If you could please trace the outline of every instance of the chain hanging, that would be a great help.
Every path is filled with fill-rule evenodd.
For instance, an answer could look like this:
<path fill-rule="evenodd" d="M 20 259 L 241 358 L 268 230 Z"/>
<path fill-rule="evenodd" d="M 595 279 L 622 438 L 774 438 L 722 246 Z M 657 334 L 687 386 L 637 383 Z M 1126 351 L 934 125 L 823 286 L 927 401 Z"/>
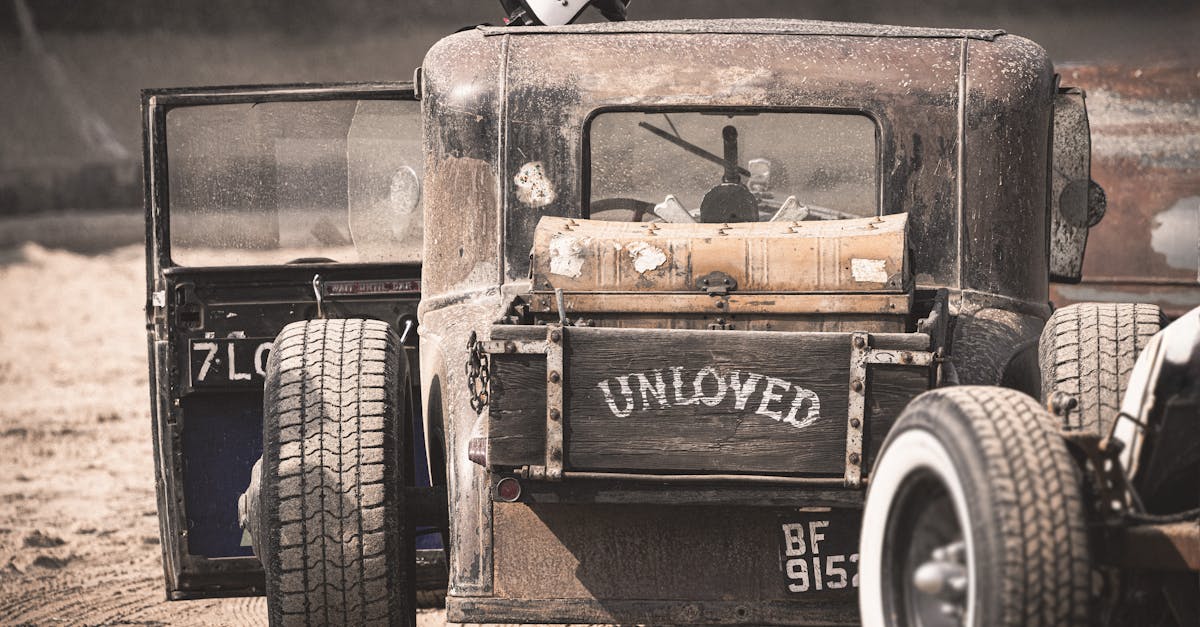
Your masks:
<path fill-rule="evenodd" d="M 489 356 L 484 352 L 482 343 L 478 340 L 476 332 L 472 331 L 468 341 L 468 361 L 465 368 L 470 394 L 470 406 L 479 415 L 488 404 L 489 400 L 488 392 L 490 377 Z"/>

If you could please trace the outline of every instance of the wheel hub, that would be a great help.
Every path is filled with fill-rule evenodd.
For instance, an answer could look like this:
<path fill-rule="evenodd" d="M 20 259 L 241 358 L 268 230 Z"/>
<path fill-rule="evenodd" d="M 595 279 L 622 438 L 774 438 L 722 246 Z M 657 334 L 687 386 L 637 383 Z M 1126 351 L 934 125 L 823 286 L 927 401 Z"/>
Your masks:
<path fill-rule="evenodd" d="M 918 591 L 939 601 L 942 613 L 951 618 L 960 619 L 965 615 L 965 603 L 969 582 L 966 560 L 966 544 L 960 540 L 935 549 L 931 552 L 931 559 L 918 566 L 913 575 L 913 585 Z"/>

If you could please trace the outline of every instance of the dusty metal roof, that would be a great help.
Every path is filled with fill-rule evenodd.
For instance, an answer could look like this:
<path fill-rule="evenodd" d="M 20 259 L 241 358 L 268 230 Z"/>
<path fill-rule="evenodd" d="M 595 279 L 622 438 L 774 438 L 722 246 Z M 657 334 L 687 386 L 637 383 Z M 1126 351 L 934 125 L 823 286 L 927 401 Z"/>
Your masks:
<path fill-rule="evenodd" d="M 972 30 L 881 25 L 876 24 L 779 19 L 725 19 L 721 20 L 684 20 L 636 21 L 595 23 L 560 26 L 513 27 L 483 26 L 477 27 L 485 36 L 504 35 L 561 34 L 752 34 L 775 35 L 820 35 L 897 38 L 964 38 L 991 41 L 1007 32 L 997 29 L 986 30 L 978 29 Z"/>

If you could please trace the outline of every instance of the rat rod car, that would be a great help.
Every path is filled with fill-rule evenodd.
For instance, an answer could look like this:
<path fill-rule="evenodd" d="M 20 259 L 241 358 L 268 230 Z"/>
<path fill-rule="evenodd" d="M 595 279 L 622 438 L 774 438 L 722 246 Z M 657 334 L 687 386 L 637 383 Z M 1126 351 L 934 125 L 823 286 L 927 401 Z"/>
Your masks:
<path fill-rule="evenodd" d="M 1090 180 L 1090 142 L 1083 93 L 1061 85 L 1043 48 L 996 30 L 952 30 L 798 21 L 736 20 L 474 28 L 445 38 L 429 51 L 414 83 L 421 106 L 423 167 L 412 162 L 407 118 L 388 116 L 400 92 L 390 85 L 230 94 L 246 127 L 180 145 L 162 139 L 189 100 L 164 94 L 149 99 L 152 344 L 158 393 L 156 421 L 168 577 L 219 585 L 251 560 L 196 551 L 197 511 L 218 510 L 223 531 L 240 524 L 263 569 L 272 624 L 413 623 L 415 536 L 436 527 L 449 547 L 447 613 L 453 622 L 595 622 L 680 624 L 1081 625 L 1162 609 L 1158 622 L 1184 624 L 1194 606 L 1197 528 L 1167 525 L 1196 505 L 1195 424 L 1174 418 L 1177 449 L 1163 449 L 1158 414 L 1116 418 L 1136 354 L 1160 328 L 1158 309 L 1139 305 L 1078 305 L 1051 312 L 1049 281 L 1078 281 L 1088 231 L 1104 214 L 1103 192 Z M 171 255 L 200 231 L 200 252 L 249 249 L 282 266 L 210 270 Z M 406 358 L 413 345 L 405 254 L 422 228 L 419 368 Z M 231 392 L 205 393 L 206 372 L 244 385 L 241 420 L 228 415 Z M 1124 477 L 1116 440 L 1135 443 L 1151 475 Z M 177 168 L 190 159 L 205 173 L 190 193 Z M 270 350 L 241 347 L 238 336 L 267 338 L 286 322 Z M 267 101 L 305 100 L 274 121 Z M 220 460 L 222 446 L 246 452 L 235 467 Z M 433 488 L 418 487 L 423 447 Z M 246 487 L 236 500 L 209 475 Z M 242 351 L 254 352 L 256 376 L 241 368 Z M 1144 437 L 1106 438 L 1132 423 Z"/>

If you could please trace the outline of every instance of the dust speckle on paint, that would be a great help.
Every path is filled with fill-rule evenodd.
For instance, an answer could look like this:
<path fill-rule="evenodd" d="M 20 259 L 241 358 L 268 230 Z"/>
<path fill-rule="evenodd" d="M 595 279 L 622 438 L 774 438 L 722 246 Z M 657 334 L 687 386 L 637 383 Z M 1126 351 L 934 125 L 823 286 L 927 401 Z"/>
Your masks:
<path fill-rule="evenodd" d="M 550 259 L 550 273 L 571 278 L 581 277 L 584 260 L 584 251 L 583 242 L 577 238 L 561 234 L 553 237 L 549 243 Z"/>
<path fill-rule="evenodd" d="M 523 203 L 533 208 L 545 207 L 555 201 L 556 195 L 551 183 L 545 173 L 545 167 L 541 161 L 525 163 L 514 177 L 518 200 Z"/>
<path fill-rule="evenodd" d="M 881 283 L 887 283 L 888 277 L 885 268 L 885 260 L 879 259 L 869 259 L 853 258 L 851 261 L 851 271 L 853 278 L 856 282 Z"/>
<path fill-rule="evenodd" d="M 640 273 L 644 273 L 659 268 L 666 260 L 666 255 L 661 249 L 648 243 L 639 241 L 630 243 L 625 247 L 628 252 L 633 263 L 634 269 Z"/>

